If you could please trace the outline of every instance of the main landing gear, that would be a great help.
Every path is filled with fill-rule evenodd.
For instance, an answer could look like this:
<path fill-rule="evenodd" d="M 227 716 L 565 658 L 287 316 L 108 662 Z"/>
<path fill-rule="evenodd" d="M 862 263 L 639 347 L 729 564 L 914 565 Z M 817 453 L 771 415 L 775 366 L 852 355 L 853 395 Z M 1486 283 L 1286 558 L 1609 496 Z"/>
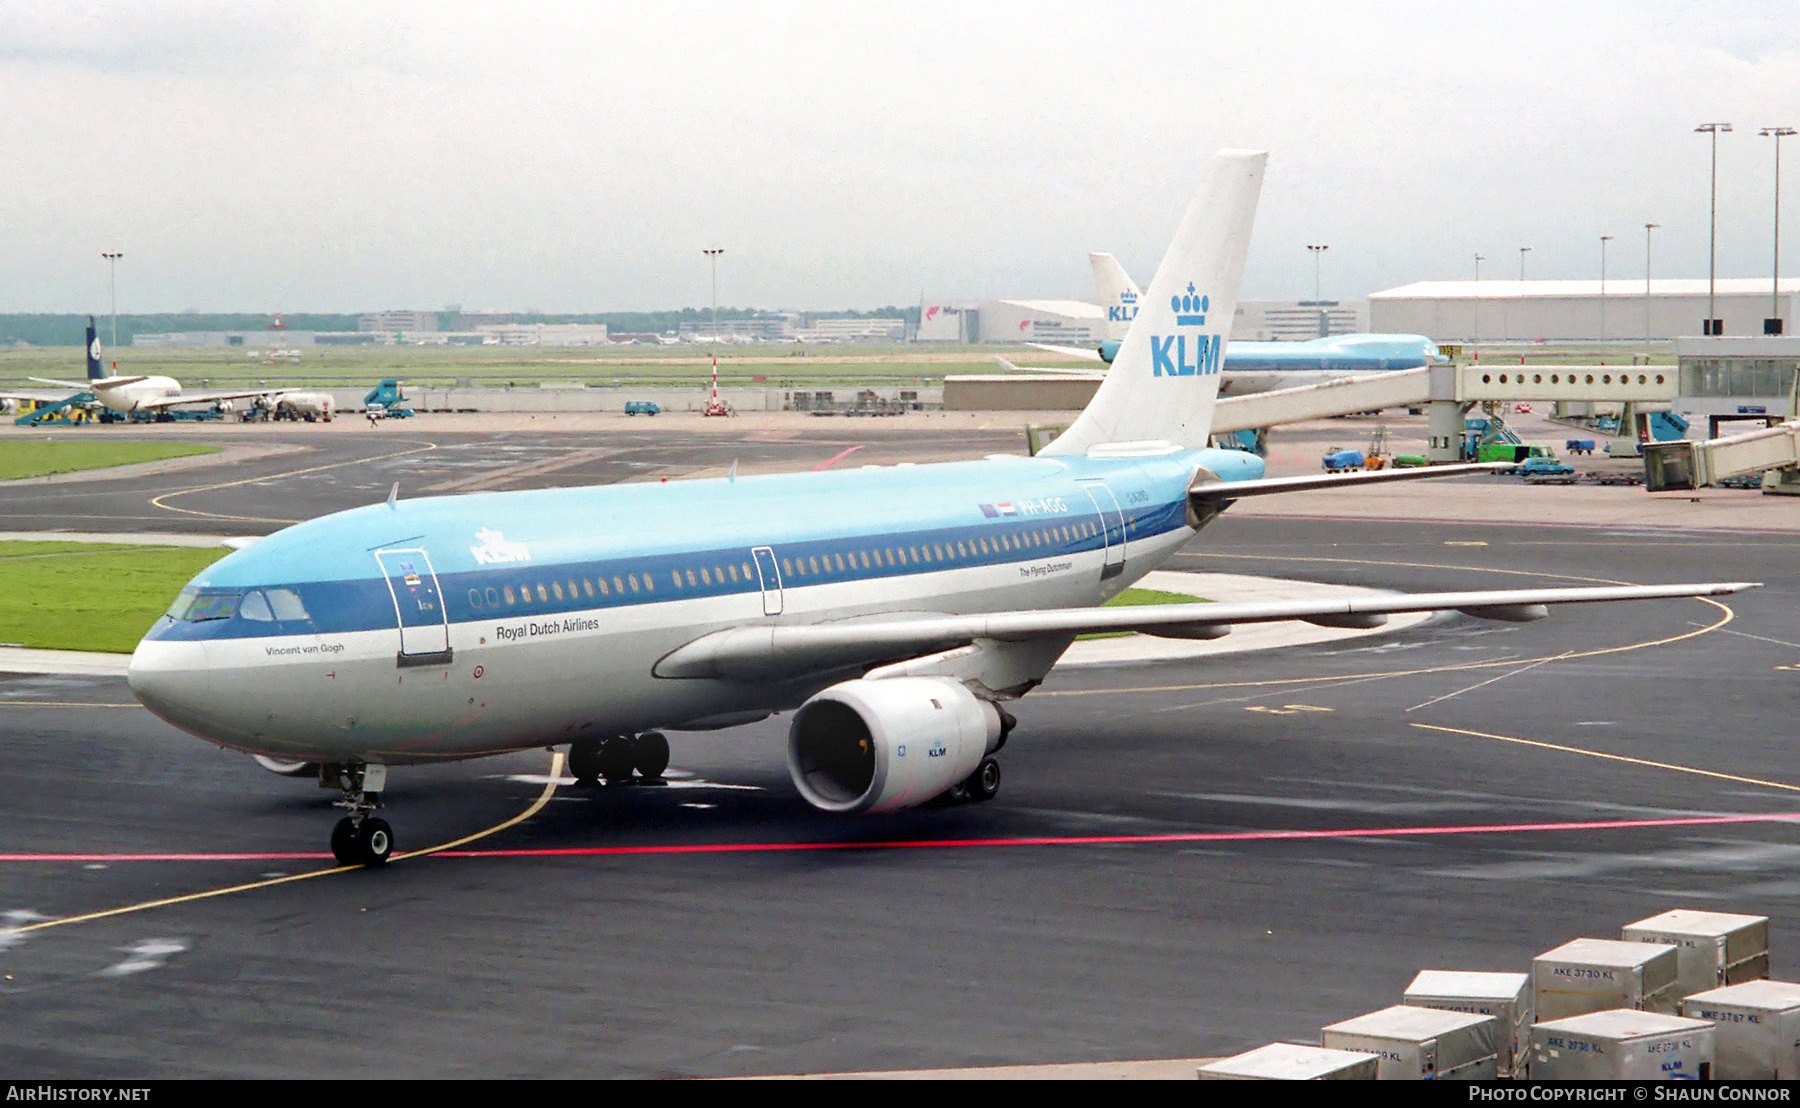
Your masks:
<path fill-rule="evenodd" d="M 337 823 L 331 834 L 331 850 L 340 865 L 380 866 L 388 860 L 394 847 L 393 830 L 386 820 L 371 815 L 380 805 L 380 792 L 385 787 L 386 766 L 379 764 L 321 766 L 321 786 L 340 788 L 344 798 L 335 806 L 348 810 L 349 814 Z"/>
<path fill-rule="evenodd" d="M 953 787 L 945 794 L 950 801 L 958 803 L 991 801 L 997 794 L 1001 783 L 1001 771 L 997 760 L 990 756 L 984 758 L 973 773 Z"/>
<path fill-rule="evenodd" d="M 620 735 L 601 740 L 587 739 L 571 742 L 568 756 L 568 767 L 578 785 L 595 786 L 603 780 L 608 786 L 638 784 L 665 784 L 662 775 L 669 765 L 670 751 L 668 740 L 661 732 L 650 731 L 635 735 Z"/>

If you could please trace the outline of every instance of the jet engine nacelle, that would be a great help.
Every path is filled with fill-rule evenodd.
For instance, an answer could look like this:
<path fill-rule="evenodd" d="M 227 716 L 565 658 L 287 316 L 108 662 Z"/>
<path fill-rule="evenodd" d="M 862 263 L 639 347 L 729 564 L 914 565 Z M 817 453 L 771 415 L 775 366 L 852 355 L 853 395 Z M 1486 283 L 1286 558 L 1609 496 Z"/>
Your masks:
<path fill-rule="evenodd" d="M 851 680 L 825 689 L 805 702 L 794 715 L 788 745 L 789 774 L 805 800 L 821 810 L 845 813 L 875 813 L 902 810 L 932 800 L 969 776 L 1001 741 L 1001 714 L 995 705 L 978 698 L 959 682 L 941 676 Z"/>
<path fill-rule="evenodd" d="M 18 403 L 16 399 L 10 398 L 0 398 L 0 415 L 7 416 L 14 416 L 18 414 Z"/>

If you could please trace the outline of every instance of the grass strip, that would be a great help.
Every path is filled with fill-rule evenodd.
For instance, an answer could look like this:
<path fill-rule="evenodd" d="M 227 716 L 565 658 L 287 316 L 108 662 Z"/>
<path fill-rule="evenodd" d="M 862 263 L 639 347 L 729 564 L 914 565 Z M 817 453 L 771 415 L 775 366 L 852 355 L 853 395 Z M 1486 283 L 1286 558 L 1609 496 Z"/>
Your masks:
<path fill-rule="evenodd" d="M 1104 606 L 1111 607 L 1176 604 L 1208 603 L 1207 599 L 1189 595 L 1142 588 L 1128 588 L 1107 602 Z M 1138 633 L 1129 631 L 1088 633 L 1078 636 L 1077 641 L 1085 641 L 1112 638 L 1126 637 Z"/>
<path fill-rule="evenodd" d="M 0 480 L 27 478 L 219 452 L 221 448 L 207 445 L 145 442 L 116 442 L 52 440 L 47 439 L 0 441 Z"/>
<path fill-rule="evenodd" d="M 161 547 L 63 542 L 0 542 L 0 643 L 34 648 L 129 653 L 190 578 L 231 551 L 224 548 Z"/>

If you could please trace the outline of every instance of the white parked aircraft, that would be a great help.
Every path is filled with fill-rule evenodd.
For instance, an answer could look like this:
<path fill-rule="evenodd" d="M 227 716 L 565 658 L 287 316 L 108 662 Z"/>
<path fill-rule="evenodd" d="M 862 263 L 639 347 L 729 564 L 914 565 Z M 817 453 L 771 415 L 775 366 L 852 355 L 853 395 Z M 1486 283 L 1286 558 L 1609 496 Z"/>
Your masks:
<path fill-rule="evenodd" d="M 287 390 L 266 388 L 196 393 L 185 393 L 177 379 L 158 375 L 110 375 L 103 368 L 101 347 L 94 322 L 90 316 L 86 332 L 86 381 L 70 381 L 33 377 L 29 380 L 74 391 L 16 390 L 4 393 L 4 399 L 14 402 L 25 399 L 41 402 L 64 400 L 81 391 L 91 392 L 97 403 L 109 410 L 125 415 L 156 416 L 173 408 L 200 405 L 211 406 L 224 411 L 232 410 L 234 401 L 250 398 L 275 399 Z"/>
<path fill-rule="evenodd" d="M 1078 633 L 1121 630 L 1184 638 L 1216 638 L 1240 623 L 1296 619 L 1331 626 L 1377 627 L 1392 612 L 1450 610 L 1514 622 L 1541 618 L 1550 604 L 1723 594 L 1750 586 L 1736 583 L 1375 595 L 1349 600 L 1098 607 L 1177 552 L 1236 499 L 1295 490 L 1487 470 L 1486 465 L 1268 479 L 1254 454 L 1205 448 L 1266 154 L 1231 150 L 1216 156 L 1103 383 L 1078 420 L 1043 453 L 954 463 L 397 500 L 325 516 L 276 533 L 229 555 L 195 578 L 138 646 L 128 670 L 131 690 L 156 715 L 207 740 L 248 751 L 273 768 L 312 762 L 348 811 L 330 837 L 342 862 L 380 864 L 394 847 L 392 827 L 374 814 L 390 767 L 566 744 L 577 780 L 661 775 L 670 753 L 661 729 L 717 729 L 792 710 L 787 759 L 794 786 L 811 805 L 832 813 L 893 812 L 943 796 L 988 800 L 999 787 L 998 752 L 1014 722 L 1002 705 L 1038 686 Z"/>

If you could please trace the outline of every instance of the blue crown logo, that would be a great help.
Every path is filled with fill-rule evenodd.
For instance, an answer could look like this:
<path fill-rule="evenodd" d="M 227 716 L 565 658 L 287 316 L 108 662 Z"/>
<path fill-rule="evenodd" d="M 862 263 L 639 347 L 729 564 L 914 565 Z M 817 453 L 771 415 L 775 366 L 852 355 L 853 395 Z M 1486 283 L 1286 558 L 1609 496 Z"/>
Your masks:
<path fill-rule="evenodd" d="M 1128 289 L 1121 292 L 1120 297 L 1121 304 L 1134 305 L 1138 302 L 1138 294 L 1132 290 Z"/>
<path fill-rule="evenodd" d="M 1186 294 L 1171 297 L 1171 306 L 1176 315 L 1176 324 L 1181 325 L 1205 325 L 1205 312 L 1210 309 L 1210 297 L 1196 293 L 1196 286 L 1190 281 L 1187 286 Z"/>

